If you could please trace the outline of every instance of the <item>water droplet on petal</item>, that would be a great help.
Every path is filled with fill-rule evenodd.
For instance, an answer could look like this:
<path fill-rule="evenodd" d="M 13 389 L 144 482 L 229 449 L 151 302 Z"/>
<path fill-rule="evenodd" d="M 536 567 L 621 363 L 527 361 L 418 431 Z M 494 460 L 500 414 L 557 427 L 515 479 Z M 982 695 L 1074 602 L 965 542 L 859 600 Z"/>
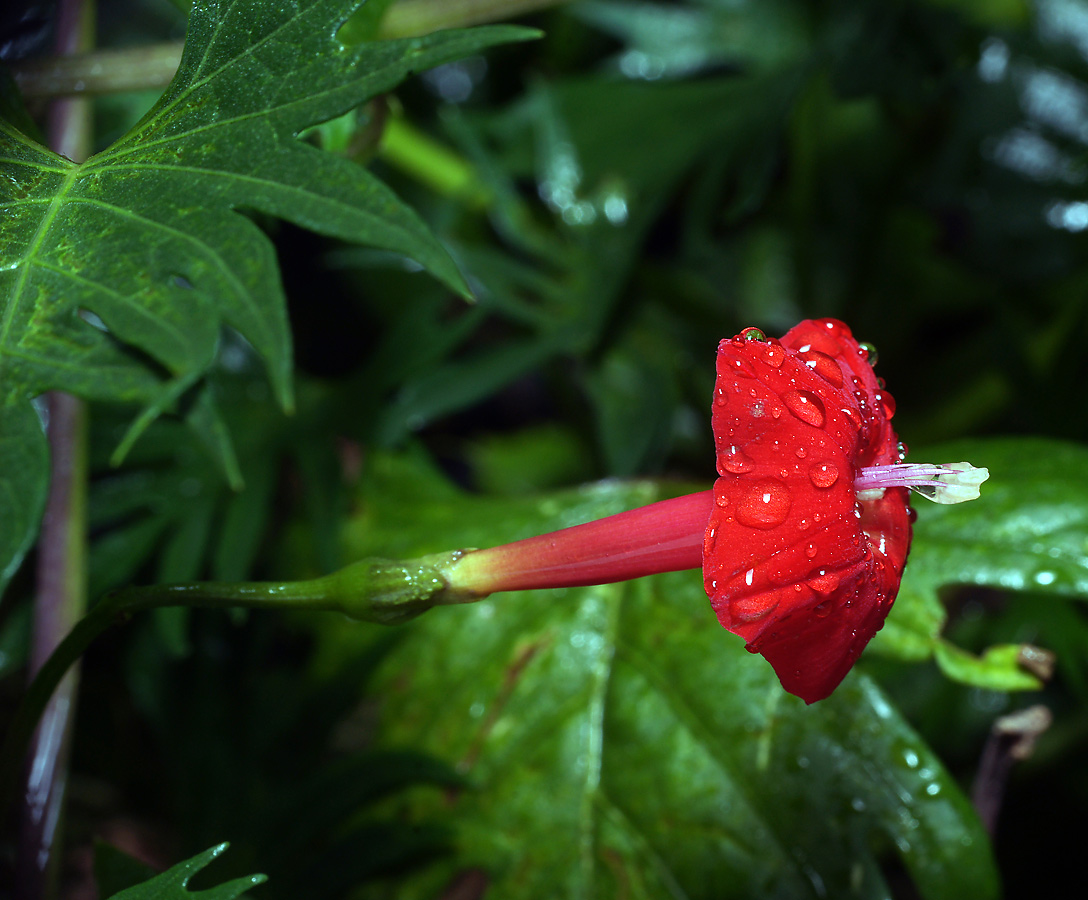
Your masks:
<path fill-rule="evenodd" d="M 852 407 L 842 407 L 841 410 L 850 420 L 856 428 L 860 431 L 863 425 L 863 420 L 860 412 Z"/>
<path fill-rule="evenodd" d="M 795 454 L 799 459 L 803 459 L 807 456 L 807 452 L 805 448 L 800 446 L 795 449 Z"/>
<path fill-rule="evenodd" d="M 810 542 L 806 546 L 804 551 L 807 558 L 812 559 L 816 556 L 818 552 L 818 548 L 816 544 Z"/>
<path fill-rule="evenodd" d="M 755 372 L 747 360 L 738 356 L 731 356 L 726 363 L 728 368 L 736 377 L 755 378 Z"/>
<path fill-rule="evenodd" d="M 903 441 L 899 441 L 897 445 L 897 457 L 900 462 L 905 461 L 909 452 L 909 448 Z"/>
<path fill-rule="evenodd" d="M 817 428 L 822 427 L 825 421 L 825 411 L 823 403 L 817 395 L 809 391 L 801 390 L 792 390 L 785 393 L 782 397 L 784 404 L 798 419 Z"/>
<path fill-rule="evenodd" d="M 859 342 L 859 353 L 871 366 L 875 366 L 878 361 L 878 353 L 876 348 L 873 344 L 866 342 Z"/>
<path fill-rule="evenodd" d="M 738 622 L 749 623 L 766 617 L 773 613 L 779 605 L 777 601 L 768 601 L 766 596 L 761 595 L 756 597 L 735 597 L 730 600 L 729 609 L 732 618 Z"/>
<path fill-rule="evenodd" d="M 837 389 L 843 386 L 843 376 L 839 364 L 830 356 L 819 351 L 811 350 L 799 354 L 801 360 L 817 374 Z"/>
<path fill-rule="evenodd" d="M 894 415 L 896 408 L 896 404 L 893 397 L 886 392 L 882 391 L 876 394 L 876 399 L 884 411 L 886 417 L 890 419 Z"/>
<path fill-rule="evenodd" d="M 772 529 L 783 523 L 787 517 L 792 503 L 791 493 L 788 487 L 777 480 L 765 479 L 751 486 L 737 507 L 736 516 L 738 522 L 747 526 L 762 529 Z"/>
<path fill-rule="evenodd" d="M 766 341 L 765 333 L 761 329 L 754 327 L 747 327 L 740 332 L 739 337 L 741 340 L 748 341 Z"/>
<path fill-rule="evenodd" d="M 718 386 L 715 391 L 714 404 L 720 407 L 726 405 L 728 401 L 728 395 L 723 386 Z"/>
<path fill-rule="evenodd" d="M 809 477 L 814 486 L 821 488 L 828 488 L 835 484 L 839 477 L 839 470 L 835 464 L 828 462 L 814 464 L 809 471 Z"/>
<path fill-rule="evenodd" d="M 735 445 L 730 447 L 728 451 L 721 460 L 721 466 L 726 472 L 737 475 L 744 474 L 751 471 L 754 465 L 750 459 Z"/>
<path fill-rule="evenodd" d="M 782 346 L 778 344 L 769 344 L 763 351 L 762 358 L 766 363 L 774 368 L 780 368 L 785 360 L 786 356 L 786 352 Z"/>
<path fill-rule="evenodd" d="M 818 574 L 812 577 L 808 581 L 809 587 L 818 594 L 825 595 L 829 594 L 839 587 L 840 577 L 836 574 L 821 570 Z"/>

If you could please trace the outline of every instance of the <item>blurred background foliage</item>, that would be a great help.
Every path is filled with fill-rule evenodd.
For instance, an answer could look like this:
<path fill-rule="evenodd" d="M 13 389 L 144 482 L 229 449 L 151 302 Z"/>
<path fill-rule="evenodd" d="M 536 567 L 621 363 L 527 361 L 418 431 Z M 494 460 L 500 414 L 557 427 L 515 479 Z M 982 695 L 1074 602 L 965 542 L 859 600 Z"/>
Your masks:
<path fill-rule="evenodd" d="M 303 577 L 347 562 L 350 553 L 404 539 L 413 548 L 444 550 L 465 523 L 432 512 L 460 494 L 524 499 L 596 479 L 642 477 L 710 483 L 714 453 L 706 415 L 717 340 L 753 323 L 777 335 L 803 317 L 836 316 L 880 350 L 879 372 L 896 395 L 899 435 L 915 449 L 954 439 L 982 466 L 986 437 L 1035 435 L 1083 444 L 1088 438 L 1082 388 L 1088 380 L 1088 4 L 1082 0 L 575 0 L 521 20 L 542 29 L 543 38 L 441 67 L 343 119 L 315 129 L 306 138 L 371 166 L 419 211 L 455 256 L 477 299 L 467 304 L 402 258 L 330 241 L 274 221 L 262 222 L 277 244 L 296 346 L 298 413 L 283 417 L 247 345 L 226 335 L 212 383 L 246 487 L 229 489 L 218 449 L 203 444 L 179 417 L 156 422 L 119 471 L 106 464 L 132 410 L 94 408 L 92 593 L 132 581 Z M 384 719 L 370 676 L 392 656 L 420 689 L 412 703 L 441 707 L 449 687 L 432 671 L 431 641 L 406 662 L 400 636 L 362 630 L 344 653 L 338 626 L 304 619 L 169 611 L 142 618 L 95 645 L 86 658 L 68 830 L 77 849 L 99 837 L 160 866 L 229 839 L 231 872 L 268 871 L 256 896 L 330 898 L 370 892 L 389 896 L 459 845 L 458 816 L 442 813 L 466 787 L 462 770 L 403 721 Z M 872 677 L 968 792 L 995 717 L 1042 701 L 1056 721 L 1011 778 L 993 846 L 1007 897 L 1035 896 L 1042 870 L 1051 884 L 1073 883 L 1087 794 L 1088 627 L 1082 606 L 1049 602 L 1028 583 L 942 590 L 949 638 L 970 650 L 1029 641 L 1057 652 L 1057 673 L 1040 694 L 1013 695 L 947 681 L 932 661 L 913 665 L 874 653 L 825 721 L 855 715 Z M 444 475 L 402 509 L 417 530 L 398 522 L 357 537 L 375 511 L 373 460 L 400 459 Z M 102 4 L 102 45 L 180 38 L 185 15 L 166 1 Z M 5 706 L 17 695 L 29 587 L 23 575 L 0 611 L 0 668 Z M 898 898 L 942 893 L 878 841 L 864 856 L 866 891 L 883 884 Z M 127 94 L 100 101 L 98 133 L 106 145 L 145 111 L 150 97 Z M 546 505 L 490 517 L 492 540 L 505 521 L 529 529 L 534 508 L 548 524 L 561 510 Z M 442 896 L 479 896 L 487 877 L 463 866 Z M 825 896 L 812 880 L 776 884 L 777 896 Z M 133 879 L 102 850 L 99 863 L 118 889 Z M 1084 569 L 1085 528 L 1071 531 Z M 1063 474 L 1086 496 L 1083 470 Z M 1009 461 L 1030 472 L 1032 457 Z"/>

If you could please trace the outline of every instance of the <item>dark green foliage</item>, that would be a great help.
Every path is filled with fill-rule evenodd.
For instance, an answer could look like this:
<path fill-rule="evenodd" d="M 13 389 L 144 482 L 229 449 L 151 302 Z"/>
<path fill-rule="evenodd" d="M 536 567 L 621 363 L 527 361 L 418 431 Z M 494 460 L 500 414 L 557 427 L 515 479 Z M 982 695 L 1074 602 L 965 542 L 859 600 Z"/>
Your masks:
<path fill-rule="evenodd" d="M 201 900 L 235 900 L 249 889 L 262 883 L 265 876 L 257 875 L 236 879 L 217 887 L 190 893 L 187 887 L 191 878 L 227 849 L 228 844 L 221 844 L 177 865 L 148 881 L 113 895 L 112 900 L 184 900 L 189 897 Z"/>
<path fill-rule="evenodd" d="M 127 812 L 168 848 L 158 868 L 229 839 L 220 888 L 187 893 L 184 882 L 218 852 L 204 853 L 123 898 L 237 897 L 255 870 L 271 878 L 253 897 L 434 897 L 487 885 L 491 897 L 997 897 L 1034 896 L 1041 871 L 1060 884 L 1079 862 L 1088 692 L 1088 430 L 1083 412 L 1088 340 L 1087 42 L 1058 3 L 981 0 L 695 0 L 655 3 L 583 0 L 532 17 L 544 35 L 505 26 L 370 43 L 390 5 L 352 0 L 209 2 L 196 3 L 180 73 L 149 111 L 132 98 L 104 100 L 102 152 L 78 167 L 42 149 L 10 83 L 0 84 L 0 588 L 16 577 L 0 610 L 1 716 L 22 688 L 31 552 L 44 497 L 46 446 L 32 397 L 58 387 L 92 400 L 91 594 L 136 581 L 310 577 L 371 553 L 404 556 L 507 541 L 709 484 L 715 472 L 707 414 L 717 340 L 751 324 L 779 334 L 804 316 L 837 316 L 877 347 L 911 461 L 969 461 L 992 470 L 981 500 L 955 508 L 920 506 L 903 588 L 887 624 L 839 693 L 810 708 L 781 693 L 767 665 L 717 626 L 695 572 L 600 588 L 515 594 L 430 613 L 395 634 L 343 620 L 160 610 L 108 635 L 85 659 L 73 781 L 87 787 L 71 808 L 73 841 Z M 965 800 L 995 718 L 1040 702 L 1056 716 L 1031 760 L 1017 764 L 993 843 Z M 1045 684 L 1020 663 L 1036 646 L 1056 653 L 1055 677 Z M 103 854 L 103 886 L 131 885 L 138 873 Z M 105 19 L 107 41 L 131 29 Z"/>
<path fill-rule="evenodd" d="M 405 628 L 408 634 L 382 666 L 388 735 L 454 758 L 474 789 L 456 803 L 426 803 L 432 816 L 449 816 L 462 837 L 452 867 L 481 866 L 492 872 L 495 891 L 510 897 L 568 896 L 697 897 L 807 896 L 812 891 L 880 898 L 889 892 L 878 861 L 890 848 L 898 853 L 924 897 L 996 896 L 996 878 L 985 837 L 954 781 L 869 678 L 856 674 L 829 701 L 811 706 L 783 694 L 771 669 L 709 619 L 700 575 L 686 572 L 601 587 L 498 595 L 465 609 L 440 610 Z M 377 460 L 364 490 L 369 507 L 349 547 L 353 554 L 416 554 L 429 548 L 435 531 L 459 545 L 481 545 L 602 516 L 660 499 L 659 489 L 644 483 L 604 484 L 549 497 L 501 501 L 459 495 L 433 473 L 392 460 Z M 457 518 L 435 511 L 428 520 L 406 516 L 423 496 L 440 497 Z M 434 896 L 433 876 L 406 896 Z M 327 637 L 351 655 L 351 637 L 331 632 Z"/>
<path fill-rule="evenodd" d="M 62 389 L 89 398 L 146 404 L 116 452 L 119 459 L 152 419 L 173 406 L 212 365 L 224 325 L 235 330 L 251 344 L 265 363 L 279 404 L 292 408 L 290 335 L 272 245 L 241 209 L 276 216 L 340 239 L 373 245 L 409 255 L 457 290 L 466 290 L 453 262 L 411 210 L 363 168 L 297 140 L 300 130 L 332 118 L 393 87 L 408 75 L 503 41 L 524 39 L 529 32 L 501 28 L 347 47 L 336 41 L 336 31 L 360 0 L 311 0 L 291 6 L 262 2 L 197 3 L 190 14 L 185 53 L 177 73 L 163 97 L 123 138 L 78 165 L 40 146 L 10 121 L 0 122 L 0 155 L 5 167 L 0 238 L 0 371 L 4 386 L 0 416 L 2 482 L 6 506 L 20 513 L 0 524 L 0 573 L 7 577 L 31 538 L 45 478 L 42 443 L 27 401 L 44 390 Z M 204 431 L 214 428 L 214 411 L 206 410 L 193 424 Z"/>

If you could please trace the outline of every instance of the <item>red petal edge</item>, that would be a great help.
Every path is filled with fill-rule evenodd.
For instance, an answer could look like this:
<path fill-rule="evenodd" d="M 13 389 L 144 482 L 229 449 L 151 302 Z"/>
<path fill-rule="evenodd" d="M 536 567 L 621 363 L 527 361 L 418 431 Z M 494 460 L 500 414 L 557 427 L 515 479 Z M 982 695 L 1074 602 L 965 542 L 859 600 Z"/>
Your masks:
<path fill-rule="evenodd" d="M 827 697 L 840 683 L 874 634 L 881 628 L 897 593 L 912 534 L 907 489 L 889 488 L 879 500 L 859 501 L 852 485 L 860 467 L 894 463 L 898 458 L 898 441 L 890 423 L 895 403 L 877 381 L 865 351 L 841 321 L 823 319 L 802 321 L 781 339 L 752 339 L 748 331 L 719 343 L 712 421 L 719 477 L 715 484 L 715 504 L 706 529 L 703 558 L 705 588 L 722 626 L 745 639 L 749 651 L 761 653 L 774 668 L 785 689 L 810 703 Z"/>

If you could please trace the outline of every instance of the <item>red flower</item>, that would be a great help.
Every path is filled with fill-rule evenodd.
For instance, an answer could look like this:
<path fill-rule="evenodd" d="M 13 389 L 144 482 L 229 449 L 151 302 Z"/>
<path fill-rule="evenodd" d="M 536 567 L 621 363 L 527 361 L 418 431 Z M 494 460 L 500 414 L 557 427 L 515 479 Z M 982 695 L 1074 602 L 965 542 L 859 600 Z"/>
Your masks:
<path fill-rule="evenodd" d="M 902 456 L 891 422 L 895 403 L 873 374 L 868 352 L 841 322 L 825 319 L 799 323 L 779 341 L 751 328 L 719 344 L 712 420 L 719 476 L 714 488 L 715 502 L 706 531 L 703 558 L 705 588 L 722 625 L 745 640 L 749 651 L 760 653 L 771 663 L 785 688 L 810 703 L 828 696 L 845 676 L 871 638 L 881 628 L 897 594 L 911 538 L 911 517 L 906 486 L 857 489 L 863 468 L 896 465 Z"/>
<path fill-rule="evenodd" d="M 810 703 L 828 696 L 845 676 L 873 635 L 881 628 L 897 594 L 911 538 L 908 488 L 943 504 L 975 499 L 988 472 L 964 462 L 941 466 L 902 463 L 904 451 L 890 425 L 895 403 L 872 372 L 870 350 L 857 342 L 842 322 L 825 319 L 800 323 L 778 341 L 751 327 L 719 345 L 712 417 L 719 476 L 713 490 L 663 501 L 606 518 L 490 549 L 458 553 L 443 571 L 446 602 L 467 602 L 494 591 L 600 584 L 702 566 L 706 591 L 721 623 L 771 663 L 785 688 Z"/>

